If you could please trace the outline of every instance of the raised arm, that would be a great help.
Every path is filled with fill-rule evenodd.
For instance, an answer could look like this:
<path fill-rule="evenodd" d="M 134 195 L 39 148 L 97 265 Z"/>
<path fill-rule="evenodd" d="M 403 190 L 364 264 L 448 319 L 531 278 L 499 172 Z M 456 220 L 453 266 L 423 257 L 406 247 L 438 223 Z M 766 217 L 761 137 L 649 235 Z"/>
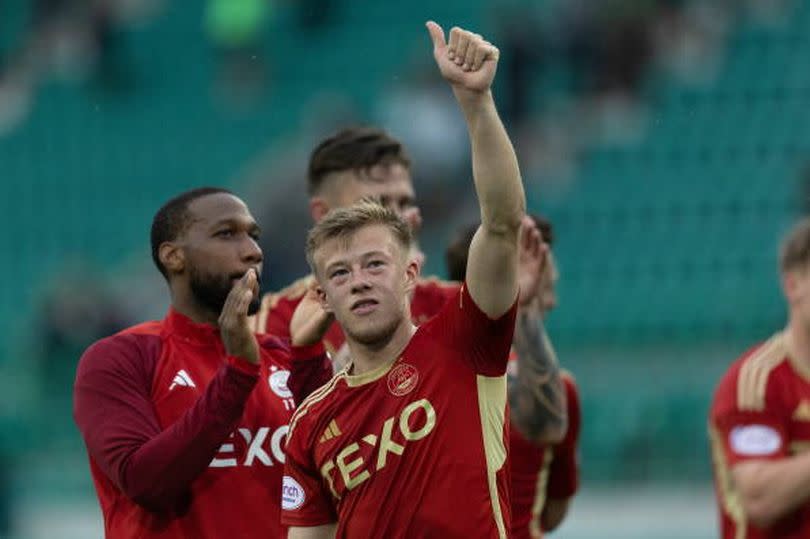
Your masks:
<path fill-rule="evenodd" d="M 525 210 L 525 197 L 516 156 L 510 140 L 497 113 L 491 90 L 497 66 L 499 50 L 479 35 L 455 27 L 450 31 L 448 43 L 441 27 L 432 21 L 427 24 L 433 43 L 435 59 L 443 77 L 449 82 L 466 120 L 471 143 L 473 176 L 481 212 L 481 224 L 472 241 L 466 273 L 466 284 L 470 294 L 480 309 L 493 319 L 505 314 L 514 303 L 518 292 L 517 274 L 519 229 Z"/>

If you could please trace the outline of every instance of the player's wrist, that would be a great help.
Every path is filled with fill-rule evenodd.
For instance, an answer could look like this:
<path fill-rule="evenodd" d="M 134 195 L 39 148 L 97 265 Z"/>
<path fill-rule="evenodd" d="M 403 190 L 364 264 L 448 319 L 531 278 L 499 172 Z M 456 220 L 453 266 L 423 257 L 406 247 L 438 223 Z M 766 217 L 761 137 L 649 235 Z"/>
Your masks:
<path fill-rule="evenodd" d="M 458 85 L 453 85 L 453 92 L 459 104 L 466 115 L 476 114 L 486 112 L 495 107 L 494 98 L 490 87 L 482 91 L 469 89 Z"/>

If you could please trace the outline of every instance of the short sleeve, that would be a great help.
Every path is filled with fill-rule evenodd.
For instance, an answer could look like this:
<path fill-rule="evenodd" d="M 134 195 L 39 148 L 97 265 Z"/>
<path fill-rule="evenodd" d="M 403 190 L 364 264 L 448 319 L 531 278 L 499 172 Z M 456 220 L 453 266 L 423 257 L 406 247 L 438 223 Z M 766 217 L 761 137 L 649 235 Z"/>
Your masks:
<path fill-rule="evenodd" d="M 749 459 L 770 460 L 782 458 L 789 454 L 788 434 L 788 426 L 779 412 L 774 399 L 765 398 L 761 407 L 740 408 L 737 401 L 737 388 L 738 378 L 734 372 L 722 380 L 715 395 L 710 418 L 713 440 L 722 449 L 728 467 Z"/>
<path fill-rule="evenodd" d="M 553 458 L 549 472 L 549 480 L 547 490 L 547 497 L 554 499 L 566 499 L 572 497 L 578 489 L 579 481 L 579 471 L 578 444 L 581 425 L 581 413 L 578 393 L 574 380 L 568 375 L 564 375 L 563 380 L 566 390 L 568 421 L 568 427 L 564 439 L 558 444 L 553 447 Z"/>
<path fill-rule="evenodd" d="M 510 310 L 497 319 L 491 319 L 477 305 L 464 285 L 459 289 L 454 298 L 447 302 L 431 324 L 438 337 L 452 340 L 451 345 L 463 349 L 463 356 L 465 360 L 476 373 L 488 376 L 500 376 L 505 373 L 513 338 L 517 305 L 517 299 Z"/>
<path fill-rule="evenodd" d="M 319 526 L 336 522 L 337 518 L 333 497 L 314 463 L 311 451 L 312 444 L 305 444 L 306 425 L 300 423 L 287 441 L 284 475 L 282 482 L 282 524 L 289 526 L 308 527 Z"/>

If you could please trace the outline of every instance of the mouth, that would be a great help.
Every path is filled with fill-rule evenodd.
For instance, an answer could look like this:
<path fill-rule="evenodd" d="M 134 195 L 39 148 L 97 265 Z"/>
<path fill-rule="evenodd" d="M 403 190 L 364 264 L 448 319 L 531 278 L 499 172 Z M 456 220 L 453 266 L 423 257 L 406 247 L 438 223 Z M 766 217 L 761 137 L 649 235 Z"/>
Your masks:
<path fill-rule="evenodd" d="M 351 311 L 356 314 L 362 315 L 370 313 L 374 311 L 378 307 L 379 302 L 373 299 L 363 299 L 355 302 L 351 307 Z"/>

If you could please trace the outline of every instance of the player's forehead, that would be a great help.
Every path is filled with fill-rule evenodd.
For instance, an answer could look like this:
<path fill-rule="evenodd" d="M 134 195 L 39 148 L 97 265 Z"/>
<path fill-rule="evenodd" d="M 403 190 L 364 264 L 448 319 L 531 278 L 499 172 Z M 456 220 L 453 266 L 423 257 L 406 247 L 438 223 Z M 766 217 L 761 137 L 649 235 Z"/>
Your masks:
<path fill-rule="evenodd" d="M 319 266 L 326 268 L 337 263 L 350 263 L 377 254 L 393 257 L 401 253 L 402 248 L 389 227 L 379 224 L 372 224 L 363 226 L 344 235 L 328 239 L 321 246 L 315 254 L 316 260 L 319 260 Z"/>
<path fill-rule="evenodd" d="M 256 223 L 247 206 L 239 197 L 226 193 L 214 193 L 195 199 L 188 204 L 188 211 L 190 218 L 190 226 L 205 227 L 215 226 L 220 223 L 230 222 L 246 226 L 254 226 Z"/>
<path fill-rule="evenodd" d="M 415 195 L 411 174 L 408 168 L 398 163 L 386 165 L 376 165 L 366 170 L 346 171 L 337 185 L 338 190 L 344 203 L 351 204 L 358 202 L 367 197 L 395 199 L 414 199 Z"/>

